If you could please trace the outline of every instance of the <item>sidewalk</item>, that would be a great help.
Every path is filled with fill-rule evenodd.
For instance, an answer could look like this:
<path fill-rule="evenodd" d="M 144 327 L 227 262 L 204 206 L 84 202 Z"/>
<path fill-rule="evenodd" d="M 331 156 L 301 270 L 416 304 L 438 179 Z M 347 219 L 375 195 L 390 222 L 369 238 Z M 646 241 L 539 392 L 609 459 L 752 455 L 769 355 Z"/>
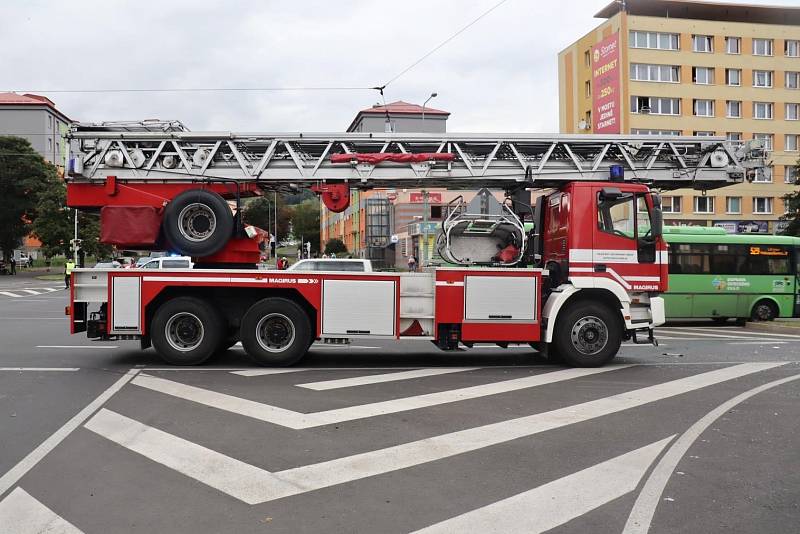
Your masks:
<path fill-rule="evenodd" d="M 769 322 L 746 322 L 746 328 L 755 331 L 778 332 L 782 332 L 796 334 L 800 334 L 800 319 L 796 318 L 782 318 Z"/>

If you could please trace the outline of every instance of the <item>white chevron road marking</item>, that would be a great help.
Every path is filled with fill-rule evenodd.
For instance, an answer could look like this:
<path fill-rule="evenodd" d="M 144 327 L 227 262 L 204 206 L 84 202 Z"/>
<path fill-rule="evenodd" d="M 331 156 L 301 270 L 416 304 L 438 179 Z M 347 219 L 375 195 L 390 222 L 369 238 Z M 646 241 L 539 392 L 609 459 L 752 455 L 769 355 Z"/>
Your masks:
<path fill-rule="evenodd" d="M 4 500 L 0 501 L 0 532 L 11 534 L 81 534 L 83 532 L 51 510 L 20 487 L 16 487 Z"/>
<path fill-rule="evenodd" d="M 386 448 L 273 473 L 239 461 L 104 409 L 86 424 L 87 428 L 125 447 L 247 503 L 260 503 L 357 480 L 427 463 L 619 412 L 781 366 L 786 362 L 744 363 L 546 412 L 431 437 Z"/>
<path fill-rule="evenodd" d="M 648 468 L 674 436 L 664 439 L 522 493 L 416 531 L 414 534 L 448 534 L 457 532 L 504 533 L 536 534 L 544 532 L 570 521 L 636 489 Z"/>
<path fill-rule="evenodd" d="M 322 381 L 301 384 L 297 384 L 297 386 L 317 391 L 321 391 L 366 385 L 419 378 L 482 369 L 478 367 L 472 367 L 468 368 L 429 368 L 372 375 L 341 379 Z"/>
<path fill-rule="evenodd" d="M 132 381 L 132 384 L 208 406 L 271 423 L 295 429 L 303 429 L 435 406 L 443 404 L 504 393 L 622 369 L 631 365 L 616 365 L 599 368 L 566 369 L 498 382 L 427 394 L 312 413 L 302 413 L 201 388 L 147 375 L 141 375 Z"/>

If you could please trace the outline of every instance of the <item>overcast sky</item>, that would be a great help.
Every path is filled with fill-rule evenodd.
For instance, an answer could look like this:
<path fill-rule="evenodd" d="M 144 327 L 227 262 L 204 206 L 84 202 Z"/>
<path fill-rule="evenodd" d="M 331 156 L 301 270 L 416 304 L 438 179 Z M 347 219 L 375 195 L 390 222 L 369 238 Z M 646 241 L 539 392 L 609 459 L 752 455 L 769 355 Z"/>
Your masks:
<path fill-rule="evenodd" d="M 66 1 L 5 1 L 0 22 L 0 90 L 41 91 L 64 89 L 334 86 L 366 87 L 383 84 L 489 8 L 499 0 L 307 1 L 112 0 Z M 448 131 L 555 132 L 558 128 L 557 52 L 601 22 L 593 17 L 609 0 L 509 0 L 386 88 L 386 102 L 401 100 L 420 104 L 435 90 L 439 95 L 427 105 L 451 112 Z M 146 118 L 180 119 L 193 130 L 276 131 L 344 131 L 357 111 L 380 101 L 376 90 L 206 93 L 44 93 L 69 117 L 80 121 L 135 120 Z M 773 0 L 763 3 L 796 5 L 796 1 Z"/>

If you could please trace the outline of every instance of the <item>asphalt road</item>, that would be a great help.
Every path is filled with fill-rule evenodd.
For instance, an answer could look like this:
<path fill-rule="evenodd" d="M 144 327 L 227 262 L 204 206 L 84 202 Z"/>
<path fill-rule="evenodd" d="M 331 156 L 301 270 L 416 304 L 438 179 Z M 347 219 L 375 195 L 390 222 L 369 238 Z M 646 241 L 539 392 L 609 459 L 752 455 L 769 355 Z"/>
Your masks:
<path fill-rule="evenodd" d="M 66 334 L 66 294 L 57 283 L 44 283 L 16 297 L 13 281 L 0 278 L 0 533 L 59 532 L 533 532 L 797 532 L 800 521 L 800 453 L 798 447 L 800 411 L 800 335 L 697 324 L 660 328 L 661 347 L 625 346 L 613 365 L 599 370 L 564 369 L 539 358 L 529 347 L 485 347 L 444 354 L 428 343 L 354 342 L 352 346 L 314 346 L 299 368 L 278 371 L 251 367 L 238 347 L 197 369 L 164 368 L 152 351 L 140 352 L 134 342 L 99 343 Z"/>

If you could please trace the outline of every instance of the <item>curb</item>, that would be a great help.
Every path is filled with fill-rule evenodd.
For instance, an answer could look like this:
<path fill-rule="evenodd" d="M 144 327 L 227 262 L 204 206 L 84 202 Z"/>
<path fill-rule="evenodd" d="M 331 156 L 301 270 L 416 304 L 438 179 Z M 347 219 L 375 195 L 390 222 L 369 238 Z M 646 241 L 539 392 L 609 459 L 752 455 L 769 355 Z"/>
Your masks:
<path fill-rule="evenodd" d="M 772 332 L 783 332 L 800 334 L 800 321 L 779 321 L 775 322 L 748 322 L 745 327 L 748 330 Z"/>

